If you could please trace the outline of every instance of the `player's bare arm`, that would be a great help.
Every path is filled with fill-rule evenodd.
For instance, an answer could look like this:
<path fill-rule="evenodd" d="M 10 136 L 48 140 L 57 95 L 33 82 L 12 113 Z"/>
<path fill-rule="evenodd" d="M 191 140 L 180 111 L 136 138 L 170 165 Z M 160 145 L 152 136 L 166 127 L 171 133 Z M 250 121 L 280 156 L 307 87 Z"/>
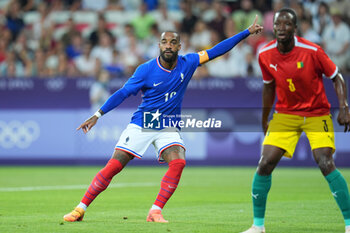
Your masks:
<path fill-rule="evenodd" d="M 345 83 L 343 78 L 341 74 L 339 72 L 333 79 L 333 84 L 338 98 L 339 104 L 339 113 L 337 119 L 337 120 L 340 125 L 344 125 L 344 132 L 350 132 L 350 115 L 349 108 L 347 100 L 347 92 Z"/>
<path fill-rule="evenodd" d="M 84 133 L 86 133 L 96 124 L 98 119 L 104 114 L 102 110 L 98 110 L 95 114 L 88 119 L 77 128 L 77 130 L 78 130 L 82 129 Z"/>
<path fill-rule="evenodd" d="M 266 134 L 268 127 L 268 118 L 275 100 L 275 83 L 274 81 L 270 83 L 265 83 L 263 89 L 263 99 L 262 118 L 262 122 L 261 122 L 264 135 Z"/>

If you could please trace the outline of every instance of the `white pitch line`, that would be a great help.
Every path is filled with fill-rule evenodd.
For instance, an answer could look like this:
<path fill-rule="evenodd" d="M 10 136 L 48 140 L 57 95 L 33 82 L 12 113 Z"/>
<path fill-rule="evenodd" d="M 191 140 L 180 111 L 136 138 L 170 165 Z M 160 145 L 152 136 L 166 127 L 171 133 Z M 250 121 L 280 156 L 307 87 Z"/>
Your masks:
<path fill-rule="evenodd" d="M 61 186 L 42 186 L 22 187 L 14 187 L 0 188 L 0 192 L 13 192 L 32 191 L 55 190 L 71 190 L 82 189 L 86 189 L 90 186 L 88 185 L 65 185 Z M 107 187 L 110 188 L 115 188 L 134 187 L 145 187 L 158 186 L 161 184 L 157 183 L 118 183 L 116 184 L 111 184 Z"/>

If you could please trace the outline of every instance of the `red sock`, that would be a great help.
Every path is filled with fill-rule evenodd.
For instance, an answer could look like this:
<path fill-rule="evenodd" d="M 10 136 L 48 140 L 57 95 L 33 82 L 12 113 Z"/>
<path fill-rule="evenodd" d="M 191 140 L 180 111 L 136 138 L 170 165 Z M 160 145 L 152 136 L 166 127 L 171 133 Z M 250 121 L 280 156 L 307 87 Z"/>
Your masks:
<path fill-rule="evenodd" d="M 104 168 L 99 171 L 96 175 L 93 180 L 81 201 L 83 203 L 88 206 L 89 206 L 92 201 L 103 191 L 107 188 L 110 182 L 115 175 L 120 172 L 123 168 L 122 164 L 118 160 L 114 159 L 110 159 Z"/>
<path fill-rule="evenodd" d="M 161 182 L 161 187 L 157 197 L 154 203 L 154 205 L 159 206 L 157 207 L 163 208 L 164 206 L 175 191 L 178 185 L 183 169 L 186 165 L 186 161 L 182 159 L 178 159 L 171 161 L 169 164 L 169 168 L 168 170 L 164 176 Z"/>

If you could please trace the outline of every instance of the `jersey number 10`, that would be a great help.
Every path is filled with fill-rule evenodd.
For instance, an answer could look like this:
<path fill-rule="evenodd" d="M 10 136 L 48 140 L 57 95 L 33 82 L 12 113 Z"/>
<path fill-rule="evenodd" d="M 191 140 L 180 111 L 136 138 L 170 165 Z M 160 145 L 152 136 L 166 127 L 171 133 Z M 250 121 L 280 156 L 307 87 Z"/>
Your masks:
<path fill-rule="evenodd" d="M 174 96 L 176 95 L 176 92 L 171 92 L 170 94 L 168 93 L 165 94 L 165 102 L 166 102 Z"/>

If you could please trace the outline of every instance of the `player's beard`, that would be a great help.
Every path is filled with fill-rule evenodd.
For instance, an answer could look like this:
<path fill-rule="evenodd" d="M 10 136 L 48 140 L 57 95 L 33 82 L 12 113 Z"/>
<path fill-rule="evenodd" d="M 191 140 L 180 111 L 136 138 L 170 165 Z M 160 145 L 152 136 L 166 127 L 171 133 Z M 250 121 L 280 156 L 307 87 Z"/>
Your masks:
<path fill-rule="evenodd" d="M 177 50 L 176 52 L 170 51 L 172 52 L 172 56 L 168 57 L 165 54 L 166 50 L 164 51 L 160 51 L 160 55 L 163 60 L 168 63 L 173 63 L 177 58 L 178 54 Z"/>

